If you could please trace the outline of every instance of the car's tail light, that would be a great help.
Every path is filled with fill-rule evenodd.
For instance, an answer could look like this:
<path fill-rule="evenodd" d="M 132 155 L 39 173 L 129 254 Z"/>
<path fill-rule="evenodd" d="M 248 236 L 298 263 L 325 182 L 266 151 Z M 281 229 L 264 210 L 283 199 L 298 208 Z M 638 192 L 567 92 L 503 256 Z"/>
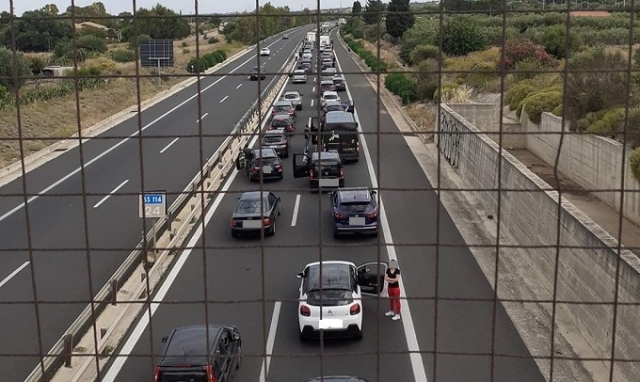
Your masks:
<path fill-rule="evenodd" d="M 237 227 L 239 225 L 237 221 L 235 220 L 231 220 L 230 224 L 232 228 L 233 227 Z"/>
<path fill-rule="evenodd" d="M 154 382 L 159 382 L 160 375 L 161 371 L 159 366 L 157 366 L 155 367 L 154 378 Z"/>
<path fill-rule="evenodd" d="M 345 174 L 344 173 L 344 169 L 342 168 L 340 168 L 340 178 L 343 178 Z"/>
<path fill-rule="evenodd" d="M 350 315 L 356 315 L 360 313 L 361 309 L 361 308 L 359 303 L 356 303 L 350 307 Z"/>
<path fill-rule="evenodd" d="M 334 217 L 337 219 L 343 219 L 347 218 L 347 215 L 341 213 L 336 209 L 334 209 Z"/>
<path fill-rule="evenodd" d="M 255 174 L 259 173 L 260 169 L 259 167 L 255 167 L 253 168 L 252 168 L 251 172 Z"/>
<path fill-rule="evenodd" d="M 314 175 L 314 171 L 315 170 L 311 169 L 309 171 L 309 179 L 313 179 Z"/>
<path fill-rule="evenodd" d="M 270 218 L 267 218 L 263 219 L 263 224 L 264 226 L 268 226 L 271 225 L 272 222 Z"/>
<path fill-rule="evenodd" d="M 216 382 L 215 375 L 213 371 L 213 366 L 211 365 L 207 365 L 206 368 L 208 382 Z"/>
<path fill-rule="evenodd" d="M 283 169 L 282 165 L 276 165 L 275 168 L 276 171 L 279 171 Z"/>
<path fill-rule="evenodd" d="M 374 219 L 378 216 L 377 211 L 373 211 L 373 212 L 366 214 L 366 218 L 370 219 Z"/>
<path fill-rule="evenodd" d="M 311 313 L 309 307 L 305 305 L 301 305 L 300 309 L 300 313 L 302 316 L 309 317 Z"/>
<path fill-rule="evenodd" d="M 343 142 L 345 141 L 341 142 L 342 147 L 343 146 L 347 146 L 347 142 Z"/>

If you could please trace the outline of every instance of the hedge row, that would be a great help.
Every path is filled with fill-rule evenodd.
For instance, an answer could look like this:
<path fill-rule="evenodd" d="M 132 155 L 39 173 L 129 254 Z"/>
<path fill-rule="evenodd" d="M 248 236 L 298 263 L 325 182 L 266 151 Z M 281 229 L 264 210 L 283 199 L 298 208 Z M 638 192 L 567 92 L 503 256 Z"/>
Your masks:
<path fill-rule="evenodd" d="M 389 69 L 387 63 L 380 59 L 375 55 L 364 47 L 364 45 L 359 41 L 357 41 L 348 36 L 343 36 L 343 39 L 350 49 L 358 55 L 373 72 L 385 72 Z"/>
<path fill-rule="evenodd" d="M 391 92 L 401 98 L 403 104 L 407 104 L 417 100 L 417 96 L 415 90 L 415 86 L 412 80 L 407 77 L 404 73 L 392 73 L 387 75 L 385 79 L 385 87 Z"/>
<path fill-rule="evenodd" d="M 189 73 L 201 73 L 218 64 L 224 62 L 227 58 L 226 52 L 223 50 L 216 50 L 216 51 L 205 54 L 199 57 L 193 57 L 187 64 L 187 68 L 186 68 Z"/>

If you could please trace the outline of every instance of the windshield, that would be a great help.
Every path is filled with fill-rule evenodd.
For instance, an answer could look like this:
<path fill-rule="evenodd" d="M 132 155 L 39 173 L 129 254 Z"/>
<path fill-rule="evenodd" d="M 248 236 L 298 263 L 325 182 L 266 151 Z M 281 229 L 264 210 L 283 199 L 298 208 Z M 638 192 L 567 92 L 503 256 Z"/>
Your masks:
<path fill-rule="evenodd" d="M 161 382 L 182 382 L 186 381 L 193 382 L 208 382 L 206 371 L 194 371 L 196 370 L 187 372 L 183 371 L 162 371 L 159 380 Z"/>
<path fill-rule="evenodd" d="M 351 304 L 353 301 L 353 296 L 351 290 L 341 289 L 323 289 L 322 292 L 319 290 L 312 290 L 307 293 L 307 304 L 314 306 L 320 306 L 322 302 L 322 306 L 341 306 Z"/>
<path fill-rule="evenodd" d="M 236 213 L 241 214 L 250 214 L 259 213 L 261 204 L 259 199 L 252 200 L 240 200 L 236 209 Z M 267 201 L 265 199 L 263 202 L 263 211 L 266 212 L 268 211 Z"/>
<path fill-rule="evenodd" d="M 343 202 L 340 206 L 343 211 L 349 213 L 363 213 L 367 211 L 370 207 L 370 203 L 368 202 Z"/>
<path fill-rule="evenodd" d="M 271 124 L 271 126 L 276 127 L 285 127 L 289 126 L 289 121 L 284 119 L 274 119 Z"/>
<path fill-rule="evenodd" d="M 296 94 L 285 94 L 284 98 L 287 99 L 296 99 L 300 97 Z"/>
<path fill-rule="evenodd" d="M 268 135 L 263 138 L 263 141 L 266 143 L 278 143 L 284 141 L 284 137 L 281 135 Z"/>

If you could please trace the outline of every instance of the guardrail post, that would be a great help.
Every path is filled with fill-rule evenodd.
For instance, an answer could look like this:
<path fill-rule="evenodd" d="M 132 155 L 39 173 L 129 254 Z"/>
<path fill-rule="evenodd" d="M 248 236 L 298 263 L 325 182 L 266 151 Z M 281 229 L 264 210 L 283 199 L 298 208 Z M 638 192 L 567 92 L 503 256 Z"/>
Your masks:
<path fill-rule="evenodd" d="M 64 338 L 63 341 L 64 345 L 63 350 L 64 366 L 68 368 L 72 367 L 71 366 L 71 363 L 73 347 L 73 338 L 72 334 L 65 334 L 63 338 Z"/>
<path fill-rule="evenodd" d="M 111 305 L 113 306 L 117 305 L 117 299 L 118 285 L 118 281 L 117 279 L 113 279 L 109 281 L 110 285 L 110 289 Z"/>

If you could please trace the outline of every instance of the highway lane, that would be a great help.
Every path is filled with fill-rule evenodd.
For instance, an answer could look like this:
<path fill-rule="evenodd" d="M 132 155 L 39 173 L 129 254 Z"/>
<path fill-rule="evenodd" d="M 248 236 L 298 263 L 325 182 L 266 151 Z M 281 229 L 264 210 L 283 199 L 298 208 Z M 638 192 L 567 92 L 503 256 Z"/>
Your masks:
<path fill-rule="evenodd" d="M 324 373 L 353 373 L 375 380 L 376 364 L 378 360 L 382 374 L 404 381 L 412 380 L 412 369 L 401 324 L 391 321 L 383 315 L 389 305 L 386 300 L 370 299 L 364 303 L 364 321 L 365 335 L 362 341 L 326 341 L 324 370 L 320 370 L 320 356 L 313 354 L 319 351 L 318 345 L 299 343 L 297 322 L 297 289 L 300 281 L 294 276 L 307 264 L 317 259 L 348 259 L 358 264 L 377 260 L 376 239 L 372 238 L 355 241 L 362 246 L 354 250 L 352 242 L 334 240 L 328 215 L 329 200 L 326 195 L 308 192 L 308 179 L 292 179 L 291 158 L 285 160 L 286 175 L 283 181 L 264 183 L 264 189 L 273 190 L 282 197 L 283 205 L 276 236 L 265 240 L 265 249 L 260 249 L 260 239 L 231 239 L 228 223 L 238 192 L 255 189 L 260 185 L 250 183 L 240 174 L 229 182 L 229 186 L 214 212 L 212 221 L 208 223 L 205 233 L 195 246 L 207 247 L 205 264 L 201 248 L 192 252 L 174 279 L 168 275 L 170 288 L 163 300 L 176 303 L 159 306 L 152 319 L 153 334 L 145 325 L 136 328 L 129 342 L 135 357 L 125 359 L 123 365 L 116 364 L 107 374 L 105 381 L 139 381 L 153 378 L 153 358 L 140 356 L 161 350 L 159 340 L 174 327 L 206 322 L 203 303 L 205 286 L 208 300 L 213 302 L 207 304 L 209 322 L 236 324 L 243 335 L 244 363 L 238 375 L 239 380 L 264 381 L 260 377 L 264 361 L 260 356 L 270 343 L 273 353 L 268 377 L 270 381 L 298 381 Z M 362 162 L 347 166 L 347 186 L 371 185 L 364 156 Z M 298 134 L 309 117 L 317 115 L 317 109 L 309 106 L 312 97 L 306 96 L 304 110 L 299 112 Z M 400 353 L 381 357 L 375 354 L 378 331 L 392 339 L 381 344 L 381 351 Z M 306 85 L 288 85 L 287 90 L 298 90 L 309 96 L 314 85 L 310 82 Z M 303 138 L 299 135 L 294 138 L 294 152 L 303 150 Z M 379 258 L 389 258 L 382 245 Z M 268 331 L 274 318 L 276 332 Z M 273 318 L 273 312 L 277 303 L 279 313 Z M 296 214 L 295 204 L 298 196 L 300 200 Z M 350 352 L 367 354 L 346 356 Z"/>
<path fill-rule="evenodd" d="M 303 344 L 298 340 L 296 304 L 298 281 L 294 276 L 306 263 L 319 259 L 344 259 L 360 263 L 378 259 L 377 247 L 342 248 L 334 246 L 347 241 L 332 238 L 326 197 L 299 190 L 306 186 L 305 179 L 294 180 L 289 177 L 281 182 L 265 184 L 265 188 L 279 193 L 283 199 L 283 212 L 276 237 L 266 239 L 267 248 L 261 251 L 257 241 L 232 240 L 229 235 L 228 221 L 235 202 L 233 193 L 223 197 L 218 207 L 209 211 L 211 217 L 200 245 L 215 246 L 206 250 L 206 265 L 200 251 L 195 251 L 185 260 L 185 265 L 166 287 L 169 293 L 157 297 L 180 305 L 159 305 L 153 317 L 153 336 L 142 322 L 125 345 L 124 354 L 132 346 L 135 355 L 150 354 L 150 337 L 154 340 L 153 350 L 160 351 L 159 339 L 174 327 L 204 322 L 203 307 L 195 301 L 203 297 L 205 273 L 209 300 L 241 301 L 266 299 L 267 303 L 209 303 L 209 322 L 236 323 L 244 334 L 245 355 L 261 354 L 266 345 L 273 349 L 268 376 L 272 381 L 296 381 L 321 374 L 357 374 L 375 381 L 378 370 L 382 379 L 414 381 L 409 356 L 401 354 L 384 354 L 378 358 L 375 354 L 348 355 L 349 352 L 363 353 L 380 351 L 384 353 L 406 351 L 411 331 L 381 316 L 387 309 L 385 300 L 369 300 L 364 308 L 365 339 L 360 342 L 326 342 L 324 360 L 317 355 L 318 345 Z M 493 302 L 457 301 L 438 301 L 437 330 L 434 326 L 435 306 L 431 300 L 435 295 L 435 241 L 439 232 L 438 296 L 463 299 L 492 298 L 492 290 L 468 249 L 447 247 L 443 244 L 465 245 L 450 218 L 438 203 L 437 197 L 401 136 L 381 135 L 379 139 L 367 134 L 366 140 L 372 160 L 347 166 L 347 186 L 372 185 L 365 162 L 375 169 L 394 243 L 393 247 L 379 246 L 381 259 L 388 258 L 386 248 L 392 248 L 399 258 L 408 298 L 418 298 L 409 302 L 417 339 L 429 380 L 446 381 L 491 381 L 490 356 L 438 355 L 435 363 L 429 352 L 490 353 Z M 376 94 L 362 75 L 347 75 L 347 82 L 355 100 L 358 117 L 365 133 L 375 133 L 378 117 L 381 133 L 398 131 L 385 108 L 376 113 Z M 544 381 L 532 359 L 495 358 L 493 381 Z M 494 351 L 516 357 L 528 357 L 529 353 L 502 307 L 498 305 Z M 152 359 L 128 358 L 123 365 L 117 363 L 107 375 L 121 381 L 147 380 L 152 374 Z M 254 380 L 262 364 L 256 360 L 244 364 L 239 379 Z M 344 72 L 357 72 L 357 68 L 343 48 L 337 45 L 336 51 Z M 256 189 L 239 175 L 230 186 L 230 191 Z M 275 332 L 268 332 L 275 300 L 280 308 Z M 300 113 L 301 121 L 314 113 L 308 109 Z M 292 216 L 298 194 L 300 198 L 297 217 Z M 306 94 L 313 85 L 309 85 L 296 87 Z M 294 145 L 301 151 L 302 140 L 299 136 Z M 420 189 L 425 191 L 401 191 L 398 187 Z M 375 238 L 357 243 L 375 245 Z M 439 338 L 434 350 L 434 331 Z M 292 162 L 289 158 L 285 163 L 289 170 Z M 435 220 L 440 207 L 440 223 Z M 283 244 L 290 248 L 273 248 Z M 383 336 L 376 342 L 377 333 Z"/>
<path fill-rule="evenodd" d="M 85 172 L 86 192 L 101 194 L 86 197 L 87 211 L 93 294 L 105 283 L 139 240 L 142 224 L 137 215 L 137 198 L 134 194 L 141 190 L 139 139 L 129 139 L 106 156 L 94 162 Z M 37 249 L 34 254 L 35 277 L 39 301 L 86 301 L 90 299 L 86 248 L 81 175 L 77 174 L 68 178 L 48 194 L 29 204 L 32 246 Z M 145 189 L 165 189 L 169 192 L 179 193 L 192 178 L 199 167 L 200 138 L 182 137 L 167 148 L 174 138 L 158 138 L 143 141 Z M 28 266 L 0 287 L 0 304 L 4 301 L 20 301 L 24 304 L 4 305 L 0 322 L 3 338 L 16 338 L 0 345 L 0 354 L 37 354 L 38 350 L 30 271 Z M 201 115 L 209 114 L 211 118 L 202 120 L 203 132 L 220 136 L 202 139 L 205 159 L 213 154 L 233 126 L 256 97 L 258 87 L 244 76 L 235 76 L 223 79 L 227 82 L 236 81 L 225 87 L 231 93 L 227 103 L 220 103 L 218 97 L 220 93 L 213 88 L 203 95 Z M 2 249 L 14 249 L 3 253 L 0 268 L 14 270 L 28 260 L 24 212 L 18 212 L 0 221 L 0 226 L 6 237 L 0 245 Z M 66 304 L 62 310 L 59 305 L 40 305 L 40 319 L 43 336 L 43 350 L 47 351 L 88 303 Z M 197 104 L 195 100 L 165 116 L 148 130 L 162 136 L 176 131 L 197 136 L 199 130 Z M 37 357 L 4 358 L 0 358 L 0 365 L 12 380 L 22 380 L 36 364 Z M 295 32 L 290 40 L 275 40 L 273 58 L 269 62 L 277 71 L 292 50 L 296 38 L 302 38 L 302 32 Z M 93 140 L 84 146 L 86 157 L 98 158 L 101 154 L 93 149 L 104 148 L 105 141 L 112 147 L 118 140 Z M 65 166 L 72 156 L 70 152 L 42 167 Z M 255 65 L 254 59 L 238 69 L 247 71 Z M 107 196 L 115 189 L 120 195 Z M 278 52 L 279 47 L 288 47 Z M 92 141 L 100 144 L 91 146 Z"/>

